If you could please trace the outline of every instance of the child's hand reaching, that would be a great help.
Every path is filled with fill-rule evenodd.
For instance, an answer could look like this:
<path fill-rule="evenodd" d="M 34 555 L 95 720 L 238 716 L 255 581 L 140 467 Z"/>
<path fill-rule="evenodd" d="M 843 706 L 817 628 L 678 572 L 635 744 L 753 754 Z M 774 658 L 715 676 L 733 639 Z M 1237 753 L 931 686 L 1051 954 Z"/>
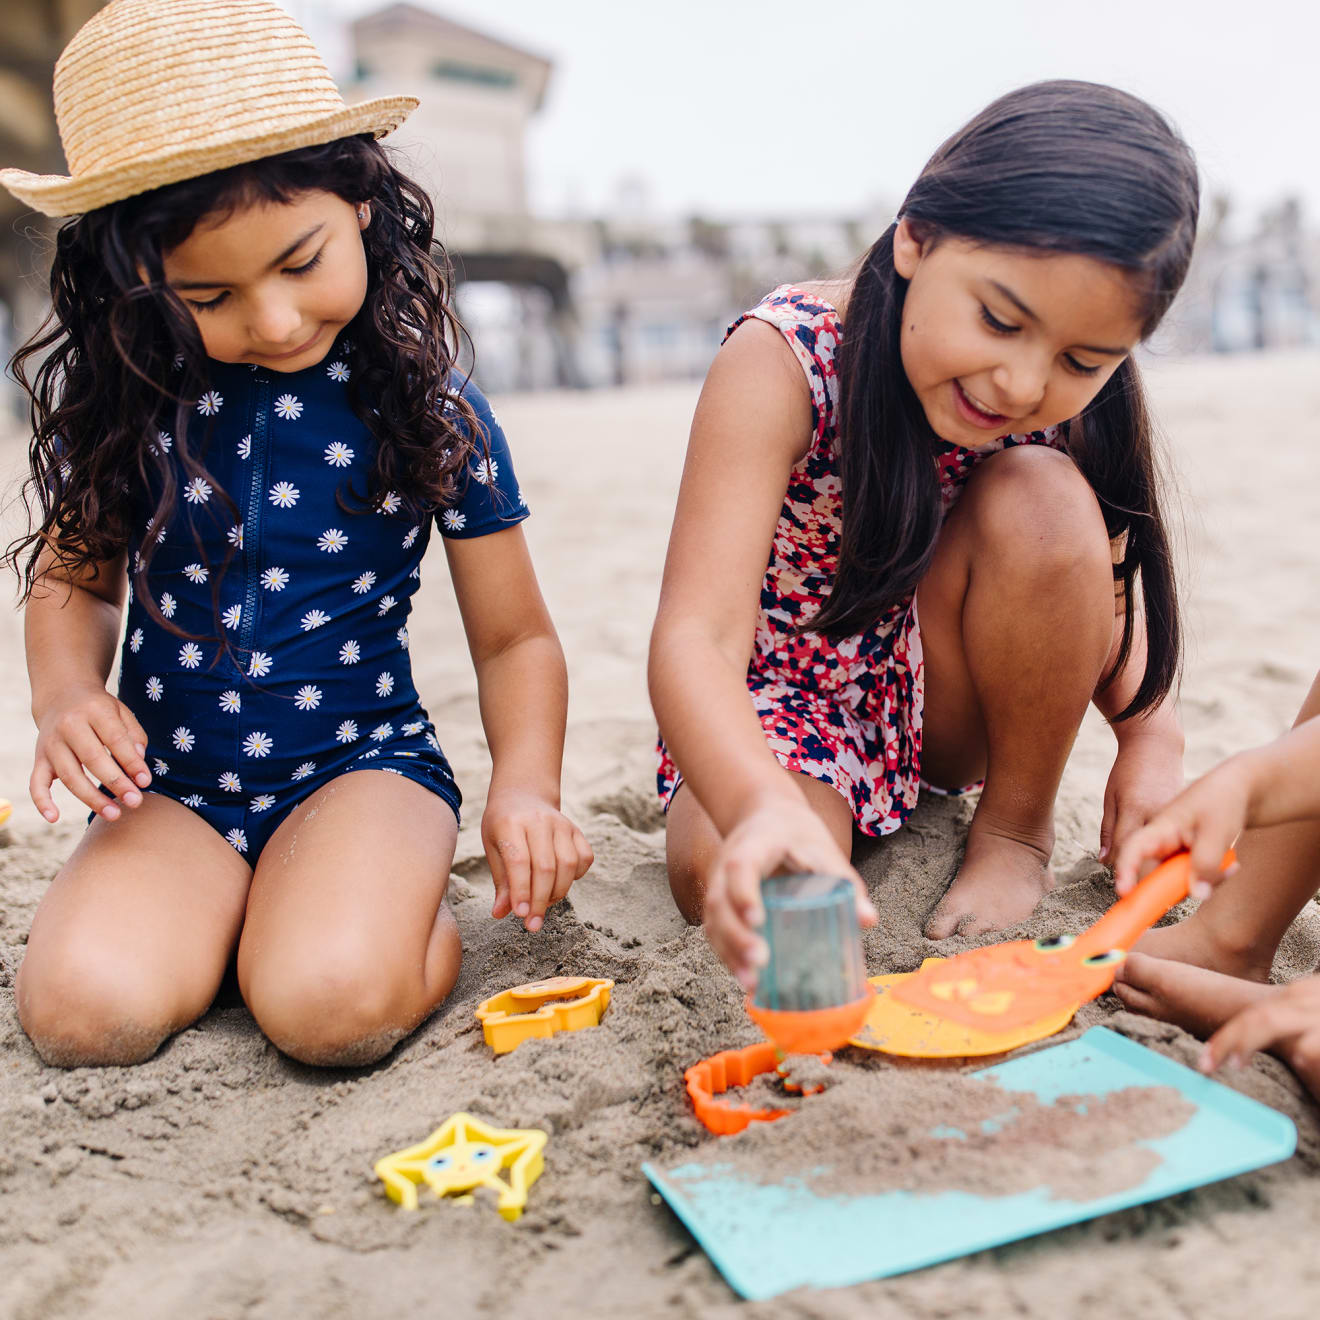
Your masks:
<path fill-rule="evenodd" d="M 1235 1066 L 1243 1066 L 1253 1052 L 1268 1050 L 1281 1056 L 1297 1074 L 1313 1096 L 1320 1097 L 1320 976 L 1312 975 L 1273 990 L 1231 1017 L 1207 1042 L 1199 1062 L 1202 1072 L 1212 1072 L 1226 1062 Z"/>
<path fill-rule="evenodd" d="M 1130 835 L 1140 828 L 1181 791 L 1185 783 L 1181 742 L 1155 735 L 1135 735 L 1122 740 L 1106 785 L 1100 836 L 1100 861 L 1108 860 L 1120 850 Z"/>
<path fill-rule="evenodd" d="M 758 931 L 765 920 L 760 887 L 764 878 L 782 869 L 845 876 L 855 884 L 858 919 L 863 926 L 873 926 L 878 918 L 861 878 L 841 851 L 822 819 L 806 804 L 776 802 L 756 810 L 733 829 L 723 841 L 709 868 L 704 911 L 704 925 L 709 943 L 746 990 L 751 991 L 769 953 Z"/>
<path fill-rule="evenodd" d="M 1212 886 L 1238 869 L 1235 863 L 1226 870 L 1221 869 L 1224 856 L 1247 824 L 1254 784 L 1251 762 L 1247 756 L 1232 757 L 1195 782 L 1125 841 L 1119 849 L 1115 865 L 1115 886 L 1120 896 L 1130 892 L 1147 866 L 1185 849 L 1191 851 L 1191 895 L 1201 900 L 1209 895 Z"/>
<path fill-rule="evenodd" d="M 542 927 L 546 909 L 566 896 L 572 884 L 590 868 L 595 856 L 582 831 L 542 796 L 523 790 L 506 789 L 491 792 L 483 816 L 481 834 L 496 891 L 491 915 L 497 919 L 513 913 L 522 920 L 527 931 L 536 932 Z"/>
<path fill-rule="evenodd" d="M 57 822 L 60 814 L 51 794 L 52 783 L 58 778 L 79 801 L 108 821 L 121 815 L 121 806 L 135 808 L 143 801 L 141 791 L 151 784 L 151 776 L 144 759 L 148 739 L 146 733 L 129 708 L 98 685 L 68 688 L 40 714 L 33 771 L 29 787 L 32 800 L 47 822 Z M 97 787 L 89 775 L 95 778 L 111 796 Z"/>

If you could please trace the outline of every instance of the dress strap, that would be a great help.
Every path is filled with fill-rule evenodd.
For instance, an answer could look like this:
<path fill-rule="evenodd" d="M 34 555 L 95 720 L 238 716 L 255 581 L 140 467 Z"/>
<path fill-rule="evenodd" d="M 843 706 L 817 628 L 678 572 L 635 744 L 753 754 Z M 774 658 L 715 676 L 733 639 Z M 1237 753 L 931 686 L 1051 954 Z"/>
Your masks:
<path fill-rule="evenodd" d="M 784 285 L 775 289 L 754 307 L 741 315 L 731 324 L 725 336 L 726 340 L 747 319 L 756 318 L 776 327 L 785 338 L 805 373 L 812 398 L 814 434 L 819 437 L 831 421 L 837 395 L 837 378 L 835 359 L 841 338 L 841 323 L 839 313 L 833 305 L 793 285 Z"/>

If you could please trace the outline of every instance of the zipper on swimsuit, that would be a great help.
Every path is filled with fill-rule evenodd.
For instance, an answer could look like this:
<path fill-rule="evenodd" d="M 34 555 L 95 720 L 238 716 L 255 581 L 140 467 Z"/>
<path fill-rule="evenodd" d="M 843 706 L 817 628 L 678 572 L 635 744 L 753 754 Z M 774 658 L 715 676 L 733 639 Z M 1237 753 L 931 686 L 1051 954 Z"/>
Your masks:
<path fill-rule="evenodd" d="M 244 575 L 244 595 L 239 635 L 240 653 L 250 657 L 252 645 L 255 636 L 256 614 L 259 601 L 258 556 L 260 538 L 259 523 L 262 494 L 265 488 L 267 475 L 270 379 L 263 370 L 254 374 L 255 414 L 253 418 L 250 460 L 250 482 L 247 505 L 242 526 Z"/>

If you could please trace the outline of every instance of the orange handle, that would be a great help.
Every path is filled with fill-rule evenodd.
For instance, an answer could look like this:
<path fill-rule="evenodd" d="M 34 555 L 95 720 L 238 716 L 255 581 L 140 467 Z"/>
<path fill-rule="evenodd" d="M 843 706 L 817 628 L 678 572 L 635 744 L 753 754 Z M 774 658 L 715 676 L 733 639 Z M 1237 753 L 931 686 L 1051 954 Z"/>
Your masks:
<path fill-rule="evenodd" d="M 1167 859 L 1079 937 L 1074 947 L 1079 956 L 1088 957 L 1115 949 L 1128 950 L 1143 933 L 1188 896 L 1190 880 L 1190 852 L 1183 851 Z M 1237 859 L 1231 849 L 1223 858 L 1220 866 L 1225 869 Z"/>

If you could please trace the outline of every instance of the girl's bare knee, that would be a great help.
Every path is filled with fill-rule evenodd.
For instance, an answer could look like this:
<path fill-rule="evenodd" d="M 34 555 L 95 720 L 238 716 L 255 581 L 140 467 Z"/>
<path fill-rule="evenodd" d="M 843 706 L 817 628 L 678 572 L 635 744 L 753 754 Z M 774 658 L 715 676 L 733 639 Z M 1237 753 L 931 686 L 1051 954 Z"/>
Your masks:
<path fill-rule="evenodd" d="M 43 1062 L 56 1067 L 123 1066 L 141 1063 L 153 1055 L 165 1040 L 192 1018 L 180 1014 L 166 995 L 154 995 L 149 988 L 132 982 L 120 968 L 98 965 L 93 959 L 55 967 L 20 968 L 16 995 L 19 1021 Z"/>
<path fill-rule="evenodd" d="M 418 996 L 397 983 L 397 978 L 383 962 L 364 962 L 328 954 L 315 966 L 287 963 L 279 967 L 252 969 L 245 974 L 240 966 L 240 983 L 248 1006 L 263 1033 L 284 1053 L 301 1062 L 318 1066 L 358 1067 L 377 1062 L 418 1025 L 422 1015 L 408 1009 Z"/>
<path fill-rule="evenodd" d="M 1082 473 L 1067 455 L 1040 445 L 1011 447 L 987 458 L 971 476 L 961 505 L 974 525 L 976 539 L 981 546 L 1004 553 L 1023 568 L 1053 575 L 1063 568 L 1110 575 L 1112 560 L 1106 528 L 1097 498 Z"/>

